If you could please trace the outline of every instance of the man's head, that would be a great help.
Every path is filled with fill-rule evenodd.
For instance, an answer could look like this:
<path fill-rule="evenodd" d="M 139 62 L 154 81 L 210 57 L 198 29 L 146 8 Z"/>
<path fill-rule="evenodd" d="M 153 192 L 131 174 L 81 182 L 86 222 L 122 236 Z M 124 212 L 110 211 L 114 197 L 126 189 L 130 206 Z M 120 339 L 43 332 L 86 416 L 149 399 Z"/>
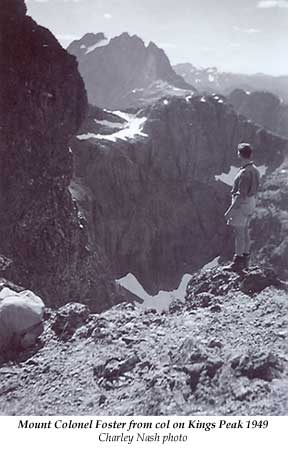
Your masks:
<path fill-rule="evenodd" d="M 240 143 L 237 148 L 238 152 L 238 156 L 243 159 L 246 160 L 250 160 L 252 156 L 253 151 L 251 145 L 248 143 Z"/>

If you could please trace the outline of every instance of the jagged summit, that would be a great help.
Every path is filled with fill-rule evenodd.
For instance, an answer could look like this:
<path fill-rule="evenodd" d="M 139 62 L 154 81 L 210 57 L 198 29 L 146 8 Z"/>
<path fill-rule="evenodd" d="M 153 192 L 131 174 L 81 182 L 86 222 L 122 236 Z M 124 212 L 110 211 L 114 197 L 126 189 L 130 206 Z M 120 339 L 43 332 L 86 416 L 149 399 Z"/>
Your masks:
<path fill-rule="evenodd" d="M 142 46 L 145 45 L 144 41 L 138 36 L 136 34 L 130 35 L 131 34 L 127 32 L 123 32 L 118 36 L 114 37 L 113 39 L 120 42 L 133 43 L 137 43 Z"/>
<path fill-rule="evenodd" d="M 80 48 L 84 48 L 84 46 L 88 47 L 99 43 L 99 42 L 107 40 L 107 39 L 104 33 L 100 32 L 95 34 L 93 33 L 86 33 L 82 38 L 77 41 L 74 41 L 75 45 L 76 46 L 80 46 Z"/>
<path fill-rule="evenodd" d="M 71 54 L 75 55 L 79 63 L 79 69 L 83 77 L 88 95 L 89 102 L 97 106 L 112 109 L 121 109 L 133 106 L 141 106 L 154 101 L 167 94 L 172 95 L 183 95 L 187 92 L 195 92 L 196 90 L 180 76 L 175 73 L 165 52 L 152 42 L 146 46 L 140 37 L 125 32 L 118 36 L 114 37 L 109 40 L 101 33 L 94 34 L 88 33 L 79 40 L 71 43 L 68 50 Z"/>
<path fill-rule="evenodd" d="M 74 41 L 76 44 L 76 42 L 81 43 L 89 45 L 92 45 L 102 40 L 106 39 L 105 35 L 103 32 L 95 33 L 97 34 L 89 32 L 91 33 L 87 33 L 78 41 Z"/>
<path fill-rule="evenodd" d="M 96 50 L 95 49 L 108 44 L 109 42 L 104 33 L 100 32 L 95 34 L 93 33 L 87 33 L 80 39 L 72 42 L 69 47 L 69 52 L 75 55 L 79 61 L 85 58 L 85 56 Z"/>

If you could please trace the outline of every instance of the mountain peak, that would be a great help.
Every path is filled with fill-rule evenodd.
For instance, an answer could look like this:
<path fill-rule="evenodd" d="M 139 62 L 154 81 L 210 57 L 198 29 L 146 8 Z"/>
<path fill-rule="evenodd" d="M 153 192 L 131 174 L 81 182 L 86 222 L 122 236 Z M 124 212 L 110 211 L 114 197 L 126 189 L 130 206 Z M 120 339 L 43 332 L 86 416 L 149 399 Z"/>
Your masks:
<path fill-rule="evenodd" d="M 80 72 L 85 82 L 90 104 L 104 108 L 115 109 L 142 106 L 166 95 L 185 95 L 187 91 L 196 91 L 183 78 L 175 73 L 165 52 L 152 41 L 146 46 L 143 40 L 137 35 L 131 35 L 124 31 L 121 35 L 114 37 L 107 41 L 103 33 L 94 34 L 89 32 L 81 39 L 70 44 L 68 51 L 78 59 Z M 95 36 L 98 40 L 95 44 Z"/>
<path fill-rule="evenodd" d="M 133 50 L 134 49 L 140 49 L 145 50 L 145 44 L 143 40 L 138 36 L 134 34 L 135 35 L 131 35 L 127 32 L 123 32 L 122 34 L 111 39 L 111 42 L 121 48 L 124 46 L 126 47 L 127 46 Z"/>
<path fill-rule="evenodd" d="M 159 47 L 152 41 L 150 41 L 147 47 L 149 49 L 153 49 L 151 50 L 155 49 L 159 50 Z"/>
<path fill-rule="evenodd" d="M 93 33 L 90 32 L 85 34 L 81 39 L 73 41 L 67 49 L 69 53 L 75 55 L 79 62 L 84 57 L 95 50 L 96 48 L 106 46 L 110 41 L 108 40 L 103 32 Z"/>
<path fill-rule="evenodd" d="M 77 42 L 81 42 L 82 44 L 91 45 L 95 44 L 103 40 L 106 40 L 106 38 L 103 32 L 94 33 L 90 32 L 91 33 L 87 33 Z"/>

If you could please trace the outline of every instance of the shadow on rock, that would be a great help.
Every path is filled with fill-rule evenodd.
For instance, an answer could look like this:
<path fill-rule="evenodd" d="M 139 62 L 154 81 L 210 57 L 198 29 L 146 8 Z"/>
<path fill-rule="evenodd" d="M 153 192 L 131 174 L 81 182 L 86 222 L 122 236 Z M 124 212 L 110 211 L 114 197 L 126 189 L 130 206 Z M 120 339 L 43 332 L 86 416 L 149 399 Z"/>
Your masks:
<path fill-rule="evenodd" d="M 26 362 L 28 360 L 35 355 L 43 348 L 45 344 L 40 340 L 42 339 L 38 339 L 36 343 L 31 348 L 24 350 L 21 347 L 12 345 L 7 349 L 0 355 L 0 367 L 5 364 L 10 363 L 14 363 L 18 364 Z"/>
<path fill-rule="evenodd" d="M 51 327 L 60 340 L 69 340 L 73 335 L 77 329 L 86 324 L 89 320 L 89 316 L 90 312 L 88 307 L 86 305 L 78 303 L 69 303 L 58 309 L 55 315 L 51 320 Z"/>
<path fill-rule="evenodd" d="M 254 354 L 250 353 L 235 357 L 231 362 L 231 366 L 235 371 L 235 375 L 240 376 L 247 376 L 250 380 L 255 379 L 260 379 L 271 382 L 274 378 L 278 378 L 283 371 L 283 364 L 280 358 L 276 355 L 270 352 L 262 351 Z"/>

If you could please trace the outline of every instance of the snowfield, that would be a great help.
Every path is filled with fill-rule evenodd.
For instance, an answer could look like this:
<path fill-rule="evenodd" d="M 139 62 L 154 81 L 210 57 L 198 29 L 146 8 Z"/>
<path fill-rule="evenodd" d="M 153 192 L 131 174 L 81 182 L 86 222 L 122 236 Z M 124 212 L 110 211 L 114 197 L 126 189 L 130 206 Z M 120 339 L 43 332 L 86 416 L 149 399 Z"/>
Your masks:
<path fill-rule="evenodd" d="M 117 115 L 120 118 L 126 120 L 126 124 L 120 124 L 121 127 L 123 127 L 122 129 L 110 134 L 98 134 L 90 133 L 78 135 L 77 138 L 80 140 L 97 139 L 110 141 L 115 142 L 119 139 L 122 140 L 126 140 L 133 139 L 138 136 L 148 137 L 148 135 L 142 131 L 145 123 L 147 119 L 146 117 L 137 117 L 133 114 L 126 113 L 121 111 L 113 111 L 113 114 Z M 118 127 L 120 125 L 113 122 L 105 121 L 97 121 L 104 125 L 109 126 L 112 128 Z"/>
<path fill-rule="evenodd" d="M 129 273 L 124 277 L 115 281 L 129 291 L 136 295 L 144 301 L 141 306 L 145 308 L 155 308 L 158 312 L 167 311 L 172 301 L 176 299 L 184 301 L 186 290 L 187 285 L 192 276 L 191 274 L 184 274 L 177 289 L 169 292 L 160 290 L 157 295 L 153 296 L 149 295 L 145 290 L 137 279 L 133 274 Z"/>

